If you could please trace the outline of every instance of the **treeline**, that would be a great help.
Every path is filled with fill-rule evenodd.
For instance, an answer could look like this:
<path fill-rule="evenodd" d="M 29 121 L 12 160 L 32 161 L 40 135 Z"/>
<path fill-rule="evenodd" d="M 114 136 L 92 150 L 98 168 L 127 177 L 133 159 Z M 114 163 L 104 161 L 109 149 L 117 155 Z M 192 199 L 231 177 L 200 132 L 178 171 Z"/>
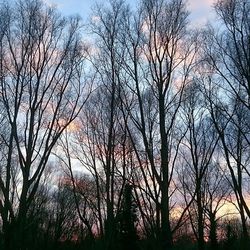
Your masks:
<path fill-rule="evenodd" d="M 39 0 L 20 0 L 15 2 L 3 2 L 0 6 L 0 213 L 0 248 L 8 250 L 46 249 L 153 249 L 248 249 L 250 245 L 249 234 L 250 204 L 250 7 L 250 0 L 219 0 L 213 5 L 218 19 L 211 24 L 198 28 L 193 27 L 185 0 L 141 0 L 135 9 L 130 7 L 127 2 L 120 0 L 105 1 L 102 5 L 94 5 L 89 22 L 83 25 L 79 17 L 64 17 L 56 9 Z"/>

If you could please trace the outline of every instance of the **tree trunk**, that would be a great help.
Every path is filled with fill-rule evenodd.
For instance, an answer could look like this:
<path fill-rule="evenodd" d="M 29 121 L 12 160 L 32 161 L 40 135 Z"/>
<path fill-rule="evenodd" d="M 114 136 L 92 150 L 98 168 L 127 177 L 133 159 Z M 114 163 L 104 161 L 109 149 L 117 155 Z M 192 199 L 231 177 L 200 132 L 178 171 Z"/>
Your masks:
<path fill-rule="evenodd" d="M 210 248 L 213 250 L 219 249 L 218 248 L 217 235 L 216 231 L 217 227 L 216 219 L 215 218 L 215 214 L 211 213 L 209 217 L 210 219 L 210 233 L 209 238 L 210 236 Z"/>
<path fill-rule="evenodd" d="M 160 124 L 161 146 L 161 164 L 162 178 L 162 182 L 160 183 L 161 195 L 161 234 L 162 248 L 163 250 L 167 249 L 171 249 L 173 246 L 172 234 L 170 225 L 169 210 L 169 199 L 168 195 L 169 185 L 169 180 L 168 157 L 168 146 L 166 130 L 165 125 L 165 114 L 164 97 L 162 93 L 162 89 L 160 89 L 159 92 L 159 100 Z"/>
<path fill-rule="evenodd" d="M 204 232 L 203 217 L 203 213 L 202 200 L 201 193 L 200 189 L 201 187 L 200 183 L 198 183 L 197 192 L 197 200 L 198 218 L 198 249 L 200 250 L 204 250 Z"/>

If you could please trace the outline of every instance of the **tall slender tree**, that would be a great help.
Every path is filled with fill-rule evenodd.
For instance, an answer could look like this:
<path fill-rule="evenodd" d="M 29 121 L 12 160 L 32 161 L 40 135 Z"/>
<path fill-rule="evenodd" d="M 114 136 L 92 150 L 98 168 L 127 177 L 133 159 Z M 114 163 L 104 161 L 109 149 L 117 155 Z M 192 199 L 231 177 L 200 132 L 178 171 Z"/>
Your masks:
<path fill-rule="evenodd" d="M 247 145 L 249 146 L 249 81 L 249 65 L 250 60 L 249 45 L 249 37 L 250 33 L 249 24 L 249 17 L 248 13 L 250 9 L 249 1 L 243 1 L 232 0 L 228 1 L 216 1 L 215 10 L 221 21 L 223 28 L 216 33 L 211 27 L 206 36 L 204 46 L 206 69 L 206 82 L 205 93 L 207 98 L 212 120 L 219 136 L 221 145 L 227 165 L 228 170 L 231 176 L 231 184 L 233 188 L 240 213 L 242 224 L 243 241 L 247 241 L 248 235 L 246 224 L 246 215 L 249 219 L 250 213 L 246 195 L 244 180 L 249 178 L 249 172 L 247 160 L 248 158 L 248 150 L 246 150 Z"/>
<path fill-rule="evenodd" d="M 0 188 L 2 196 L 0 203 L 0 210 L 5 238 L 5 249 L 26 249 L 29 226 L 27 219 L 29 207 L 38 189 L 40 181 L 49 160 L 52 150 L 65 129 L 76 117 L 84 102 L 82 75 L 84 56 L 83 44 L 80 37 L 80 18 L 63 18 L 55 9 L 48 7 L 40 0 L 25 0 L 10 4 L 1 4 L 1 10 L 4 14 L 5 29 L 1 34 L 1 68 L 1 105 L 6 115 L 7 133 L 1 133 L 1 137 L 4 144 L 1 165 Z"/>
<path fill-rule="evenodd" d="M 135 103 L 127 106 L 130 116 L 132 126 L 127 130 L 129 130 L 143 178 L 145 187 L 144 200 L 151 200 L 154 204 L 157 237 L 159 237 L 163 250 L 167 247 L 171 248 L 173 244 L 173 228 L 171 229 L 170 217 L 172 189 L 174 185 L 173 178 L 174 168 L 179 147 L 183 134 L 177 134 L 178 115 L 182 99 L 184 87 L 188 84 L 190 74 L 194 61 L 196 51 L 196 47 L 188 37 L 186 30 L 188 13 L 183 1 L 144 0 L 139 9 L 133 22 L 127 20 L 126 31 L 129 31 L 126 39 L 127 59 L 125 69 L 132 80 L 128 82 L 128 86 L 132 93 L 130 97 Z"/>

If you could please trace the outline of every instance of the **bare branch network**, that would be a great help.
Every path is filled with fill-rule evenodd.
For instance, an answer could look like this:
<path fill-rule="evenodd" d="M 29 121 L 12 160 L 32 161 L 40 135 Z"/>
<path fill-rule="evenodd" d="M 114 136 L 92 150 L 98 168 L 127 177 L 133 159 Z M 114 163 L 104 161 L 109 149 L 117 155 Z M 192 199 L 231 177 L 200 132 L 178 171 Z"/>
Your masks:
<path fill-rule="evenodd" d="M 131 250 L 216 249 L 233 249 L 248 250 L 250 245 L 250 35 L 250 0 L 216 0 L 213 7 L 217 20 L 201 27 L 194 27 L 188 8 L 188 3 L 183 0 L 141 0 L 134 9 L 124 0 L 112 0 L 93 5 L 92 13 L 86 24 L 77 16 L 65 17 L 57 9 L 41 0 L 19 0 L 0 2 L 0 248 L 5 250 L 80 249 Z"/>

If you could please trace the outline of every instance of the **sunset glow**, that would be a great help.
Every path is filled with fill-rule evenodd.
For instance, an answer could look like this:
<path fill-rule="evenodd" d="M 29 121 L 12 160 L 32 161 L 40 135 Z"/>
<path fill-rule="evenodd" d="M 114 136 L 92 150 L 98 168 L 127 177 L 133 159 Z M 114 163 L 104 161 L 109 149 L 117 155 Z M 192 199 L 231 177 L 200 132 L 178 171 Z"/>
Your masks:
<path fill-rule="evenodd" d="M 0 250 L 196 250 L 249 250 L 250 242 L 250 44 L 250 0 L 18 0 L 0 1 Z"/>

